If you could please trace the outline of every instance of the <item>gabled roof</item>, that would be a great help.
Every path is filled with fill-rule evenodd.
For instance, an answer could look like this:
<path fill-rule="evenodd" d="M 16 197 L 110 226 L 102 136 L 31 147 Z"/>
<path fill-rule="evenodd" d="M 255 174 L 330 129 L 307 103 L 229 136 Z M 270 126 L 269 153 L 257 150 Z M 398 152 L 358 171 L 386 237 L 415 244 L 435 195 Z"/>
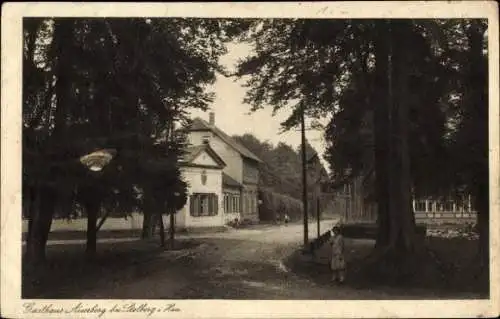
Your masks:
<path fill-rule="evenodd" d="M 202 119 L 198 117 L 193 120 L 193 121 L 188 131 L 210 131 L 216 135 L 235 150 L 240 153 L 240 155 L 246 158 L 253 160 L 257 162 L 262 163 L 263 161 L 245 147 L 236 141 L 228 135 L 221 130 L 216 127 L 211 125 Z"/>
<path fill-rule="evenodd" d="M 222 182 L 224 186 L 237 187 L 242 187 L 242 184 L 241 184 L 225 173 L 223 172 L 222 178 Z"/>
<path fill-rule="evenodd" d="M 226 164 L 214 150 L 207 144 L 201 144 L 203 145 L 191 146 L 190 146 L 185 149 L 185 153 L 181 162 L 183 164 L 191 164 L 198 156 L 198 155 L 204 151 L 211 156 L 214 160 L 221 168 L 226 166 Z"/>

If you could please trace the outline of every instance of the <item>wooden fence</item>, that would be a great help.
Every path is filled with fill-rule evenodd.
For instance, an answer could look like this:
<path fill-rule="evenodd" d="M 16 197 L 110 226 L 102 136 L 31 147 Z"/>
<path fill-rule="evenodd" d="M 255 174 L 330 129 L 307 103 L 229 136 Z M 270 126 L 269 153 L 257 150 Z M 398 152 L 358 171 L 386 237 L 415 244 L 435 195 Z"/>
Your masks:
<path fill-rule="evenodd" d="M 454 202 L 444 202 L 433 200 L 413 200 L 413 208 L 415 216 L 415 220 L 417 224 L 457 224 L 476 223 L 477 219 L 477 213 L 471 205 L 469 201 L 461 204 Z M 345 223 L 375 223 L 377 218 L 376 204 L 372 203 L 361 203 L 346 196 L 337 196 L 334 202 L 335 210 L 339 213 Z"/>
<path fill-rule="evenodd" d="M 465 223 L 475 223 L 477 219 L 477 212 L 471 211 L 466 212 L 460 211 L 415 211 L 415 217 L 416 223 L 424 223 L 428 224 L 441 223 L 454 223 L 458 224 Z"/>
<path fill-rule="evenodd" d="M 477 213 L 473 207 L 470 198 L 462 202 L 431 200 L 413 200 L 413 207 L 415 214 L 415 218 L 417 223 L 454 223 L 458 224 L 465 223 L 475 223 L 477 219 Z"/>

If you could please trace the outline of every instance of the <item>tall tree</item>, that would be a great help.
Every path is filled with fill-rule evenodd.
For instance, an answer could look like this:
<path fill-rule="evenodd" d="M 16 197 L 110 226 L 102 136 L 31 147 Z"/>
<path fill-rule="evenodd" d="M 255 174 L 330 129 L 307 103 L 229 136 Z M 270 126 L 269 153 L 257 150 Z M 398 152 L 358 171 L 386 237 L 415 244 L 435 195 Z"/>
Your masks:
<path fill-rule="evenodd" d="M 27 66 L 23 75 L 25 83 L 23 117 L 23 166 L 26 192 L 35 200 L 30 218 L 30 233 L 28 240 L 28 257 L 42 260 L 46 239 L 55 207 L 65 193 L 81 192 L 75 199 L 83 200 L 89 217 L 88 247 L 90 252 L 94 251 L 96 214 L 113 193 L 137 197 L 135 189 L 145 188 L 150 180 L 140 178 L 150 163 L 145 160 L 152 157 L 160 158 L 177 152 L 178 148 L 165 148 L 169 141 L 162 138 L 171 122 L 185 121 L 187 107 L 206 108 L 214 95 L 206 90 L 206 85 L 214 82 L 216 72 L 225 72 L 218 62 L 219 56 L 226 52 L 224 42 L 231 38 L 232 21 L 204 19 L 65 19 L 25 19 L 25 62 Z M 100 148 L 113 148 L 118 154 L 104 174 L 94 181 L 85 167 L 78 162 L 79 157 Z M 86 196 L 86 190 L 92 183 L 105 185 L 100 196 Z M 179 172 L 160 166 L 156 169 L 172 175 L 173 179 L 181 183 Z M 118 201 L 128 196 L 114 196 Z"/>
<path fill-rule="evenodd" d="M 254 110 L 270 105 L 274 111 L 287 107 L 292 115 L 283 123 L 284 129 L 296 126 L 299 122 L 301 107 L 305 105 L 307 116 L 318 117 L 329 114 L 332 119 L 325 131 L 328 144 L 327 155 L 335 180 L 346 182 L 353 177 L 374 171 L 377 193 L 379 234 L 377 245 L 385 261 L 392 263 L 395 269 L 404 269 L 405 260 L 410 260 L 416 244 L 411 198 L 413 194 L 444 195 L 450 192 L 450 177 L 455 173 L 450 171 L 452 157 L 447 147 L 451 114 L 454 108 L 463 110 L 464 106 L 450 98 L 461 81 L 456 71 L 457 55 L 447 46 L 453 37 L 464 40 L 455 21 L 425 20 L 301 20 L 272 19 L 253 21 L 242 39 L 254 45 L 255 54 L 239 62 L 237 76 L 249 76 L 246 100 Z M 480 61 L 476 52 L 476 61 Z"/>
<path fill-rule="evenodd" d="M 450 124 L 450 142 L 449 146 L 451 159 L 449 169 L 454 188 L 472 194 L 478 214 L 478 223 L 480 234 L 479 249 L 481 257 L 480 261 L 486 270 L 489 263 L 489 157 L 488 131 L 489 127 L 488 116 L 488 97 L 487 56 L 488 48 L 486 40 L 487 22 L 483 20 L 463 20 L 455 29 L 454 47 L 449 54 L 454 64 L 456 88 L 450 98 L 455 106 L 453 114 L 453 120 Z"/>
<path fill-rule="evenodd" d="M 375 30 L 376 39 L 374 47 L 374 56 L 376 61 L 375 74 L 374 76 L 379 87 L 372 93 L 378 105 L 374 108 L 374 139 L 377 146 L 374 150 L 374 164 L 376 175 L 376 183 L 375 187 L 376 191 L 377 213 L 377 220 L 378 230 L 376 243 L 378 247 L 386 247 L 389 243 L 389 221 L 388 217 L 389 209 L 389 174 L 390 170 L 389 161 L 389 135 L 386 129 L 389 124 L 389 101 L 386 93 L 388 89 L 388 79 L 387 72 L 388 68 L 389 49 L 388 42 L 386 37 L 388 25 L 387 20 L 381 20 L 376 23 Z"/>
<path fill-rule="evenodd" d="M 390 216 L 389 243 L 388 247 L 397 259 L 396 263 L 399 267 L 403 262 L 408 261 L 413 254 L 415 247 L 415 223 L 411 203 L 411 183 L 409 141 L 409 133 L 408 129 L 410 125 L 408 100 L 410 61 L 409 57 L 411 56 L 409 39 L 411 39 L 412 25 L 407 21 L 397 21 L 391 21 L 389 33 L 390 44 L 389 85 L 388 97 L 390 104 L 390 120 L 389 124 L 390 140 L 390 157 L 391 169 L 389 173 L 390 178 L 389 187 L 390 200 L 389 209 Z"/>

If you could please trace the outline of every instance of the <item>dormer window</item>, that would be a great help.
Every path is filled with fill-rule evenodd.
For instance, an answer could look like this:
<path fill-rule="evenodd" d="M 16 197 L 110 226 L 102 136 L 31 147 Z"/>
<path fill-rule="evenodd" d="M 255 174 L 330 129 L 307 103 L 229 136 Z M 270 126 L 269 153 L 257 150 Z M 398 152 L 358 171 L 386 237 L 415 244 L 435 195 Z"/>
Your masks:
<path fill-rule="evenodd" d="M 202 137 L 202 143 L 208 145 L 209 143 L 210 137 L 207 135 L 206 135 Z"/>

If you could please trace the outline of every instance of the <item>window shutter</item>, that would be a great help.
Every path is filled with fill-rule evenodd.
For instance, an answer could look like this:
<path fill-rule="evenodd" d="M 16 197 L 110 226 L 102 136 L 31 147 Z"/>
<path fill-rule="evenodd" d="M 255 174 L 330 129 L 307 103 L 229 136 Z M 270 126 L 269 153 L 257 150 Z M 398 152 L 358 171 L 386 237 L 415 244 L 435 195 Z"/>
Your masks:
<path fill-rule="evenodd" d="M 214 204 L 214 215 L 218 215 L 218 195 L 214 194 L 213 198 Z"/>
<path fill-rule="evenodd" d="M 203 211 L 202 209 L 203 209 L 202 195 L 198 194 L 197 193 L 196 200 L 196 216 L 201 216 Z"/>
<path fill-rule="evenodd" d="M 190 198 L 190 214 L 191 216 L 195 216 L 195 206 L 194 195 L 191 195 Z"/>
<path fill-rule="evenodd" d="M 208 210 L 208 200 L 206 195 L 204 194 L 203 194 L 199 196 L 199 205 L 200 207 L 199 216 L 203 216 L 205 215 L 207 210 Z"/>
<path fill-rule="evenodd" d="M 200 197 L 199 195 L 195 195 L 194 197 L 193 195 L 193 200 L 194 214 L 195 216 L 199 216 L 200 212 Z"/>
<path fill-rule="evenodd" d="M 214 210 L 213 196 L 211 193 L 208 197 L 208 215 L 210 216 L 212 215 Z"/>

